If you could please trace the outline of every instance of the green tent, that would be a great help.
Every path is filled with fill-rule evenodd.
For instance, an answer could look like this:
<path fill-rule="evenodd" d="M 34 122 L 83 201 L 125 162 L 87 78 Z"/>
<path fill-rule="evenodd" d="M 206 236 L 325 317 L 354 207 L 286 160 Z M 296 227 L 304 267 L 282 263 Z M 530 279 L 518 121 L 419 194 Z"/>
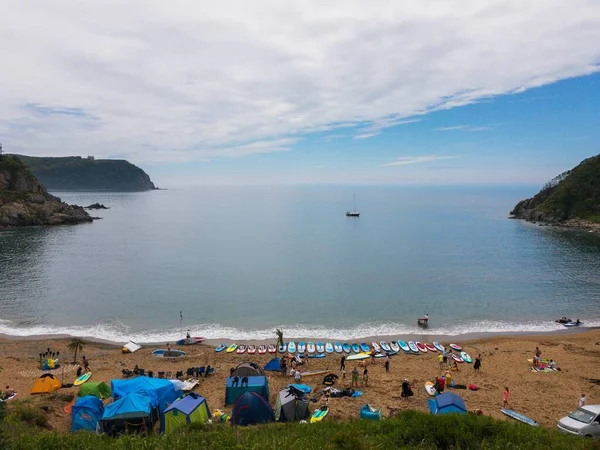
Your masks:
<path fill-rule="evenodd" d="M 206 400 L 202 397 L 194 393 L 190 394 L 173 402 L 165 411 L 161 418 L 161 432 L 168 434 L 179 428 L 191 423 L 206 423 L 211 416 Z"/>
<path fill-rule="evenodd" d="M 87 382 L 82 384 L 79 391 L 79 396 L 81 397 L 85 396 L 92 395 L 102 400 L 111 397 L 111 391 L 109 387 L 103 382 Z"/>

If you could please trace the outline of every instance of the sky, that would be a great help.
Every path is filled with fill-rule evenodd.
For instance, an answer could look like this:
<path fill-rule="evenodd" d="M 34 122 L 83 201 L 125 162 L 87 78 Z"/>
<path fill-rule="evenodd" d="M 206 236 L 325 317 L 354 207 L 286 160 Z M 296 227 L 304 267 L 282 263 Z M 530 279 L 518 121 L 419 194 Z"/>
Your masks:
<path fill-rule="evenodd" d="M 542 183 L 600 151 L 600 2 L 593 0 L 509 0 L 351 1 L 265 1 L 131 0 L 127 1 L 5 0 L 0 3 L 0 139 L 6 152 L 40 156 L 93 155 L 97 158 L 124 158 L 145 169 L 161 188 L 208 184 L 344 183 L 361 184 L 471 184 Z"/>

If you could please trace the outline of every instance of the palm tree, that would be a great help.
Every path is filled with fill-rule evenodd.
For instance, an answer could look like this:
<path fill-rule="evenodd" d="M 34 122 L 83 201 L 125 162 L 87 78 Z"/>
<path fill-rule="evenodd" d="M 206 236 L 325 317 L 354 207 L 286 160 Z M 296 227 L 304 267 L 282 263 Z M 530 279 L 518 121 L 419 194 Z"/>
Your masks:
<path fill-rule="evenodd" d="M 74 352 L 74 364 L 77 363 L 77 354 L 80 350 L 81 352 L 86 344 L 86 342 L 85 341 L 79 338 L 74 338 L 68 343 L 67 347 L 69 350 Z"/>
<path fill-rule="evenodd" d="M 283 331 L 280 329 L 276 329 L 275 332 L 277 339 L 276 347 L 279 349 L 279 347 L 283 346 L 284 342 L 283 337 Z"/>

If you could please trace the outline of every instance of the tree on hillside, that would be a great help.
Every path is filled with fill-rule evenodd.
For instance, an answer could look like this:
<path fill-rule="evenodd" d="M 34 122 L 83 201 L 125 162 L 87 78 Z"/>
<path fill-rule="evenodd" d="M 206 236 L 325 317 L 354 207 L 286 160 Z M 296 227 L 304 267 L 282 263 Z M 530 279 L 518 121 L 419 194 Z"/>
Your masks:
<path fill-rule="evenodd" d="M 86 344 L 87 343 L 83 340 L 79 338 L 73 338 L 69 343 L 67 347 L 69 350 L 74 352 L 74 363 L 77 363 L 77 353 L 83 350 Z"/>
<path fill-rule="evenodd" d="M 276 347 L 278 348 L 282 346 L 284 342 L 283 337 L 283 331 L 280 329 L 276 329 L 275 332 L 277 339 Z"/>

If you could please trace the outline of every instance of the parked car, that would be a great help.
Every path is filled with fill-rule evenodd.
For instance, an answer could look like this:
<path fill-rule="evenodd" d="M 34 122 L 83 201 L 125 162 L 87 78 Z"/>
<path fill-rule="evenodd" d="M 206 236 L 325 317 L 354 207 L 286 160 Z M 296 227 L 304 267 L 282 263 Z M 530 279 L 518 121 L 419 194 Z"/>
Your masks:
<path fill-rule="evenodd" d="M 587 405 L 577 409 L 559 421 L 557 427 L 559 432 L 572 434 L 587 437 L 591 437 L 596 439 L 600 439 L 600 405 Z"/>

